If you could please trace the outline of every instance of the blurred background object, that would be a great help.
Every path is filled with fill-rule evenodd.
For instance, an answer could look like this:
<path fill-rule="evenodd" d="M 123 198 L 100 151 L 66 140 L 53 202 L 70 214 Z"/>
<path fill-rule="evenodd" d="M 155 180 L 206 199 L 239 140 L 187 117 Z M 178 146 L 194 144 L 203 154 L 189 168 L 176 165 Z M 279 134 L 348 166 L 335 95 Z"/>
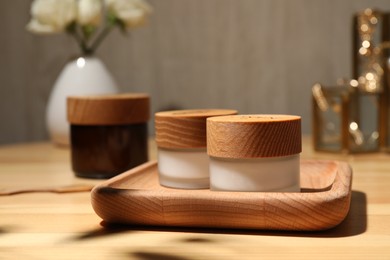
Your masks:
<path fill-rule="evenodd" d="M 315 150 L 324 151 L 340 152 L 345 146 L 345 130 L 347 127 L 345 123 L 345 118 L 348 117 L 348 112 L 349 92 L 347 88 L 339 86 L 333 86 L 325 87 L 317 83 L 312 87 L 313 103 L 313 142 Z"/>
<path fill-rule="evenodd" d="M 388 146 L 390 124 L 389 111 L 389 84 L 388 79 L 389 71 L 386 67 L 386 61 L 389 57 L 388 50 L 390 43 L 390 14 L 382 11 L 368 8 L 358 12 L 353 17 L 352 35 L 353 35 L 352 49 L 353 61 L 353 80 L 341 80 L 337 87 L 324 87 L 319 84 L 315 84 L 312 89 L 313 99 L 313 128 L 314 146 L 316 150 L 327 151 L 368 152 L 378 151 Z"/>
<path fill-rule="evenodd" d="M 316 81 L 328 86 L 337 78 L 351 78 L 353 74 L 351 65 L 352 55 L 351 16 L 370 5 L 385 11 L 390 8 L 388 0 L 331 1 L 294 0 L 290 1 L 248 0 L 243 1 L 229 0 L 167 0 L 163 1 L 148 0 L 154 11 L 147 26 L 139 28 L 124 39 L 119 31 L 115 31 L 103 42 L 96 54 L 109 67 L 122 92 L 146 92 L 150 94 L 152 103 L 152 114 L 169 106 L 182 109 L 211 107 L 236 109 L 245 114 L 260 113 L 276 113 L 301 115 L 303 134 L 311 133 L 311 87 Z M 69 57 L 78 53 L 77 46 L 72 39 L 64 34 L 42 37 L 28 33 L 25 28 L 30 18 L 29 9 L 32 1 L 15 0 L 11 1 L 0 1 L 0 30 L 2 34 L 0 44 L 0 144 L 42 140 L 48 139 L 45 123 L 45 111 L 49 95 L 54 82 Z"/>
<path fill-rule="evenodd" d="M 384 68 L 386 52 L 384 48 L 389 40 L 390 36 L 389 19 L 389 15 L 379 10 L 368 8 L 354 15 L 353 38 L 353 77 L 357 79 L 364 92 L 374 92 L 379 93 L 384 91 L 385 85 L 387 85 L 384 79 Z"/>
<path fill-rule="evenodd" d="M 374 152 L 379 151 L 380 147 L 379 136 L 380 138 L 380 122 L 379 118 L 380 114 L 380 98 L 382 94 L 362 91 L 358 84 L 357 80 L 350 80 L 352 81 L 341 82 L 336 86 L 323 86 L 317 83 L 312 87 L 313 101 L 313 142 L 315 150 L 319 151 L 338 152 Z"/>

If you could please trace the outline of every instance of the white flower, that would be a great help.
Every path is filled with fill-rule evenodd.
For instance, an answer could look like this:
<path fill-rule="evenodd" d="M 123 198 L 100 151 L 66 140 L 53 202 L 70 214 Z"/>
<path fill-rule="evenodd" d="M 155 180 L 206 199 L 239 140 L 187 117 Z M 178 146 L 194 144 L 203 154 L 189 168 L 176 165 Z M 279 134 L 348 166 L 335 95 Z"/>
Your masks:
<path fill-rule="evenodd" d="M 90 25 L 97 26 L 99 25 L 102 18 L 102 1 L 100 0 L 79 0 L 78 5 L 78 14 L 77 21 L 82 25 Z"/>
<path fill-rule="evenodd" d="M 27 26 L 27 30 L 34 33 L 50 33 L 65 32 L 71 35 L 77 42 L 83 54 L 93 54 L 111 30 L 116 27 L 122 30 L 142 25 L 152 10 L 151 6 L 144 0 L 33 0 L 30 11 L 31 15 L 31 19 Z"/>
<path fill-rule="evenodd" d="M 150 5 L 146 2 L 142 0 L 105 0 L 108 10 L 115 16 L 125 24 L 125 26 L 129 28 L 134 27 L 141 25 L 145 22 L 147 16 L 151 13 L 152 9 Z"/>
<path fill-rule="evenodd" d="M 64 31 L 69 24 L 75 20 L 77 12 L 77 6 L 75 0 L 34 0 L 31 7 L 31 13 L 32 19 L 28 25 L 27 24 L 27 29 L 33 32 L 38 33 L 49 33 L 60 32 Z"/>

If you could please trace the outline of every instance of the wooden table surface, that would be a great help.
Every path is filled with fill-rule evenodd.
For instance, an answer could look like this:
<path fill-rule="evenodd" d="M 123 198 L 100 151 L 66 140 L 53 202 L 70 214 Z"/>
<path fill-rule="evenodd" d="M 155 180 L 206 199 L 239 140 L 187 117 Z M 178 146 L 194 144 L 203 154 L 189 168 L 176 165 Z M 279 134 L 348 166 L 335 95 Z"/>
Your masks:
<path fill-rule="evenodd" d="M 89 192 L 60 194 L 52 193 L 34 193 L 0 196 L 0 259 L 183 259 L 307 259 L 390 259 L 390 155 L 385 153 L 350 155 L 319 153 L 314 152 L 308 138 L 304 138 L 302 159 L 334 159 L 348 162 L 352 166 L 354 174 L 351 208 L 346 220 L 334 229 L 321 232 L 273 232 L 257 230 L 228 230 L 164 228 L 154 227 L 106 227 L 102 225 L 101 220 L 94 212 L 91 206 Z M 52 185 L 96 184 L 102 181 L 75 178 L 71 170 L 68 149 L 54 147 L 48 143 L 8 145 L 0 147 L 0 188 L 25 186 L 36 187 Z M 151 141 L 151 159 L 155 158 L 156 149 Z"/>

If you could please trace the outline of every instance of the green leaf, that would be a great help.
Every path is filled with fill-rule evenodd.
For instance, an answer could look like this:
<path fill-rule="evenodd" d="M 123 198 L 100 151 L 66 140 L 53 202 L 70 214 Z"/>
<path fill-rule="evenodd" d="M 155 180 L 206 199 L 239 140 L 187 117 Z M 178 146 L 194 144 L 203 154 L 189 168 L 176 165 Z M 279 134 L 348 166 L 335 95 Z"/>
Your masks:
<path fill-rule="evenodd" d="M 115 26 L 118 20 L 114 13 L 112 12 L 108 12 L 106 18 L 107 16 L 107 22 L 108 26 Z"/>
<path fill-rule="evenodd" d="M 120 30 L 123 34 L 125 34 L 127 33 L 127 29 L 125 24 L 122 20 L 117 17 L 116 16 L 113 12 L 108 12 L 107 15 L 107 26 L 111 27 L 118 26 Z"/>
<path fill-rule="evenodd" d="M 82 31 L 84 36 L 86 40 L 89 40 L 96 30 L 95 26 L 89 25 L 84 25 L 86 26 L 82 26 Z"/>

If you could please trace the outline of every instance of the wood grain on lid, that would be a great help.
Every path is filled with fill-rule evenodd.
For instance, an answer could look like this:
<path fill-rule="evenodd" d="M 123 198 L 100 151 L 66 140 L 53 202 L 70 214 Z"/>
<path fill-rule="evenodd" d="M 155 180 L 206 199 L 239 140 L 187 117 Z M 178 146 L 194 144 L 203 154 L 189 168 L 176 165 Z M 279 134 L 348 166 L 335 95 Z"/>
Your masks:
<path fill-rule="evenodd" d="M 67 102 L 68 121 L 72 124 L 79 125 L 108 125 L 131 124 L 147 122 L 149 120 L 150 112 L 150 99 L 147 94 L 137 93 L 128 93 L 126 94 L 90 96 L 80 96 L 68 97 Z"/>
<path fill-rule="evenodd" d="M 180 110 L 159 112 L 155 114 L 156 143 L 161 148 L 183 149 L 194 148 L 205 148 L 207 144 L 206 139 L 206 118 L 223 115 L 232 115 L 237 114 L 237 110 L 217 109 L 199 109 L 197 110 Z"/>
<path fill-rule="evenodd" d="M 300 153 L 302 149 L 301 146 L 301 119 L 299 116 L 285 115 L 238 115 L 234 116 L 213 117 L 207 119 L 207 151 L 210 156 L 222 158 L 253 158 L 286 156 Z"/>

